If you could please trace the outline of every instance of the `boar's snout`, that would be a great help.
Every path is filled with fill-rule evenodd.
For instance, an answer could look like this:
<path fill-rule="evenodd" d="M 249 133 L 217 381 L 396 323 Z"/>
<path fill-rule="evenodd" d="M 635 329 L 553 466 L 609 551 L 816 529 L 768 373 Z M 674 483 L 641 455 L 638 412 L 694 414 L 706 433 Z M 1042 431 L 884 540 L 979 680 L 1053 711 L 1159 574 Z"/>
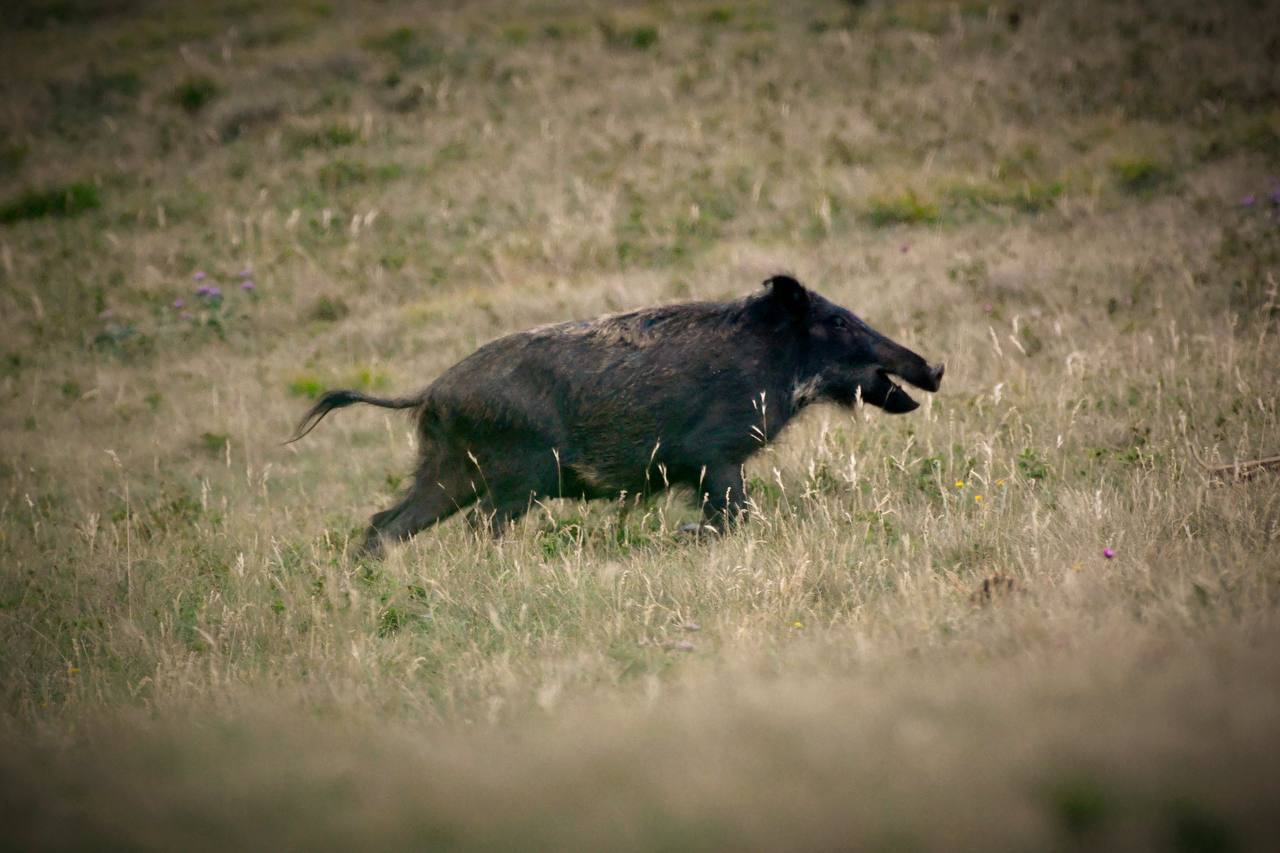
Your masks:
<path fill-rule="evenodd" d="M 901 414 L 915 410 L 919 404 L 900 386 L 889 377 L 895 376 L 912 385 L 928 392 L 937 392 L 946 369 L 944 364 L 932 365 L 913 351 L 881 336 L 875 349 L 878 362 L 875 379 L 863 387 L 863 399 L 882 408 L 888 413 Z"/>
<path fill-rule="evenodd" d="M 911 350 L 885 338 L 877 349 L 879 365 L 882 370 L 897 376 L 914 386 L 929 392 L 936 392 L 939 388 L 945 369 L 943 364 L 931 365 L 923 358 Z"/>
<path fill-rule="evenodd" d="M 940 364 L 929 367 L 926 374 L 927 381 L 919 385 L 922 389 L 930 392 L 934 392 L 938 391 L 942 379 L 945 372 L 945 364 Z"/>

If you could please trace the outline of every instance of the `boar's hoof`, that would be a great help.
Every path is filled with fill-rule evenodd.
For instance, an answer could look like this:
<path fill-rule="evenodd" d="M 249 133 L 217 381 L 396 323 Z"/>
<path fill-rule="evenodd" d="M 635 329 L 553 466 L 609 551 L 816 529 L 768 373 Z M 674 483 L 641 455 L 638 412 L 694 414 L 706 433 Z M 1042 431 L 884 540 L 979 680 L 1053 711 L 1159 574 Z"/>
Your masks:
<path fill-rule="evenodd" d="M 687 523 L 681 526 L 677 531 L 677 536 L 681 538 L 689 538 L 700 539 L 712 537 L 720 535 L 722 531 L 713 525 L 706 522 L 700 522 L 698 523 Z"/>
<path fill-rule="evenodd" d="M 385 550 L 382 537 L 375 533 L 366 536 L 351 554 L 357 560 L 380 561 L 385 557 Z"/>

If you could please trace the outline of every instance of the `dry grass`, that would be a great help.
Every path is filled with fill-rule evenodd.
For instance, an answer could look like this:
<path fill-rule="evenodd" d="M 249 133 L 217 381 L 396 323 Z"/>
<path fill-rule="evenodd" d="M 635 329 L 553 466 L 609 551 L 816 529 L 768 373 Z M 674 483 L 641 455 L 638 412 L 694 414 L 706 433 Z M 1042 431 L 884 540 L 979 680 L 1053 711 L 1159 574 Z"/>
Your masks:
<path fill-rule="evenodd" d="M 1265 458 L 1280 450 L 1279 215 L 1268 178 L 1280 165 L 1275 11 L 1263 6 L 878 4 L 384 5 L 125 4 L 31 4 L 0 37 L 0 702 L 0 814 L 17 846 L 183 847 L 1048 848 L 1079 845 L 1214 850 L 1264 847 L 1276 837 L 1280 495 L 1273 473 L 1212 489 L 1201 464 Z M 549 504 L 500 544 L 476 541 L 458 520 L 430 531 L 380 564 L 352 564 L 344 552 L 369 513 L 386 505 L 412 460 L 408 420 L 372 410 L 342 413 L 298 446 L 278 445 L 317 388 L 414 389 L 485 340 L 521 327 L 667 300 L 738 295 L 784 267 L 948 369 L 944 390 L 907 418 L 817 408 L 750 465 L 755 521 L 714 542 L 681 542 L 673 532 L 694 514 L 678 494 L 622 519 L 610 505 Z M 223 289 L 221 302 L 194 294 L 196 271 Z"/>

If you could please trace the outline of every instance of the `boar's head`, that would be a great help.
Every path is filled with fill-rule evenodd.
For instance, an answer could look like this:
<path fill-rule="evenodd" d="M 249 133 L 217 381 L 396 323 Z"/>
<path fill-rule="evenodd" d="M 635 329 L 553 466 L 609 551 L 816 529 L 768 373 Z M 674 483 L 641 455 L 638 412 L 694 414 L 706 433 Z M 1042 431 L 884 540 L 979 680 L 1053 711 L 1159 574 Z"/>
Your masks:
<path fill-rule="evenodd" d="M 799 341 L 799 381 L 809 399 L 826 399 L 841 405 L 852 406 L 860 399 L 895 414 L 910 412 L 919 406 L 890 376 L 895 376 L 925 391 L 937 392 L 944 372 L 944 364 L 931 365 L 916 353 L 877 332 L 848 310 L 807 289 L 791 276 L 776 276 L 764 282 L 770 293 L 766 296 L 785 317 Z"/>

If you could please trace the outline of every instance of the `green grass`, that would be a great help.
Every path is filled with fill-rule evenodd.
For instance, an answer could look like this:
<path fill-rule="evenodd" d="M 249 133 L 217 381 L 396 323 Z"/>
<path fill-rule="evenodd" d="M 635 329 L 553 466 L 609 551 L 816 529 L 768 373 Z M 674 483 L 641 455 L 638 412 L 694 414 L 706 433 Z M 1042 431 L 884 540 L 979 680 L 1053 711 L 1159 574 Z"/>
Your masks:
<path fill-rule="evenodd" d="M 939 210 L 936 204 L 921 200 L 914 192 L 908 191 L 897 195 L 875 197 L 868 202 L 866 218 L 871 225 L 881 227 L 903 224 L 909 225 L 928 224 L 937 222 L 939 218 Z"/>
<path fill-rule="evenodd" d="M 430 33 L 419 32 L 408 26 L 399 26 L 383 34 L 371 36 L 364 41 L 364 46 L 370 50 L 389 54 L 395 58 L 401 67 L 412 69 L 437 63 L 444 59 L 444 51 Z"/>
<path fill-rule="evenodd" d="M 1165 165 L 1149 159 L 1139 158 L 1135 159 L 1118 159 L 1111 164 L 1112 171 L 1119 186 L 1126 192 L 1138 194 L 1148 193 L 1163 185 L 1168 184 L 1173 178 L 1173 172 Z"/>
<path fill-rule="evenodd" d="M 26 190 L 16 197 L 0 203 L 0 223 L 13 223 L 23 220 L 47 217 L 70 217 L 101 207 L 100 194 L 97 185 L 85 182 L 75 182 L 65 185 L 42 190 Z"/>
<path fill-rule="evenodd" d="M 187 113 L 194 114 L 201 112 L 220 94 L 220 89 L 216 82 L 207 77 L 197 76 L 188 79 L 179 84 L 171 94 L 172 101 Z"/>
<path fill-rule="evenodd" d="M 1056 202 L 1065 192 L 1064 184 L 1058 181 L 1042 182 L 1024 181 L 996 185 L 958 186 L 947 189 L 948 206 L 957 213 L 968 211 L 1007 211 L 1016 214 L 1035 214 L 1051 210 Z"/>
<path fill-rule="evenodd" d="M 659 40 L 659 30 L 653 25 L 643 25 L 618 29 L 606 22 L 601 22 L 601 31 L 607 43 L 618 48 L 624 48 L 639 51 L 645 51 L 657 44 Z"/>
<path fill-rule="evenodd" d="M 325 389 L 325 385 L 320 379 L 310 376 L 302 376 L 289 381 L 288 390 L 291 395 L 311 399 L 315 399 L 321 396 Z"/>
<path fill-rule="evenodd" d="M 0 808 L 11 845 L 139 849 L 308 848 L 616 849 L 1268 849 L 1273 845 L 1280 688 L 1275 475 L 1213 486 L 1196 463 L 1272 456 L 1280 433 L 1280 236 L 1271 202 L 1277 119 L 1266 99 L 1277 10 L 1160 3 L 998 7 L 966 2 L 743 4 L 328 4 L 29 3 L 0 43 L 0 607 Z M 302 442 L 281 446 L 311 402 L 333 386 L 395 396 L 417 390 L 486 341 L 521 328 L 675 300 L 737 298 L 784 269 L 948 369 L 942 389 L 905 417 L 816 406 L 747 466 L 754 519 L 723 539 L 681 536 L 698 511 L 682 493 L 640 504 L 547 502 L 499 544 L 478 539 L 456 518 L 371 562 L 350 555 L 371 514 L 389 506 L 414 475 L 413 417 L 361 406 L 335 413 Z"/>

